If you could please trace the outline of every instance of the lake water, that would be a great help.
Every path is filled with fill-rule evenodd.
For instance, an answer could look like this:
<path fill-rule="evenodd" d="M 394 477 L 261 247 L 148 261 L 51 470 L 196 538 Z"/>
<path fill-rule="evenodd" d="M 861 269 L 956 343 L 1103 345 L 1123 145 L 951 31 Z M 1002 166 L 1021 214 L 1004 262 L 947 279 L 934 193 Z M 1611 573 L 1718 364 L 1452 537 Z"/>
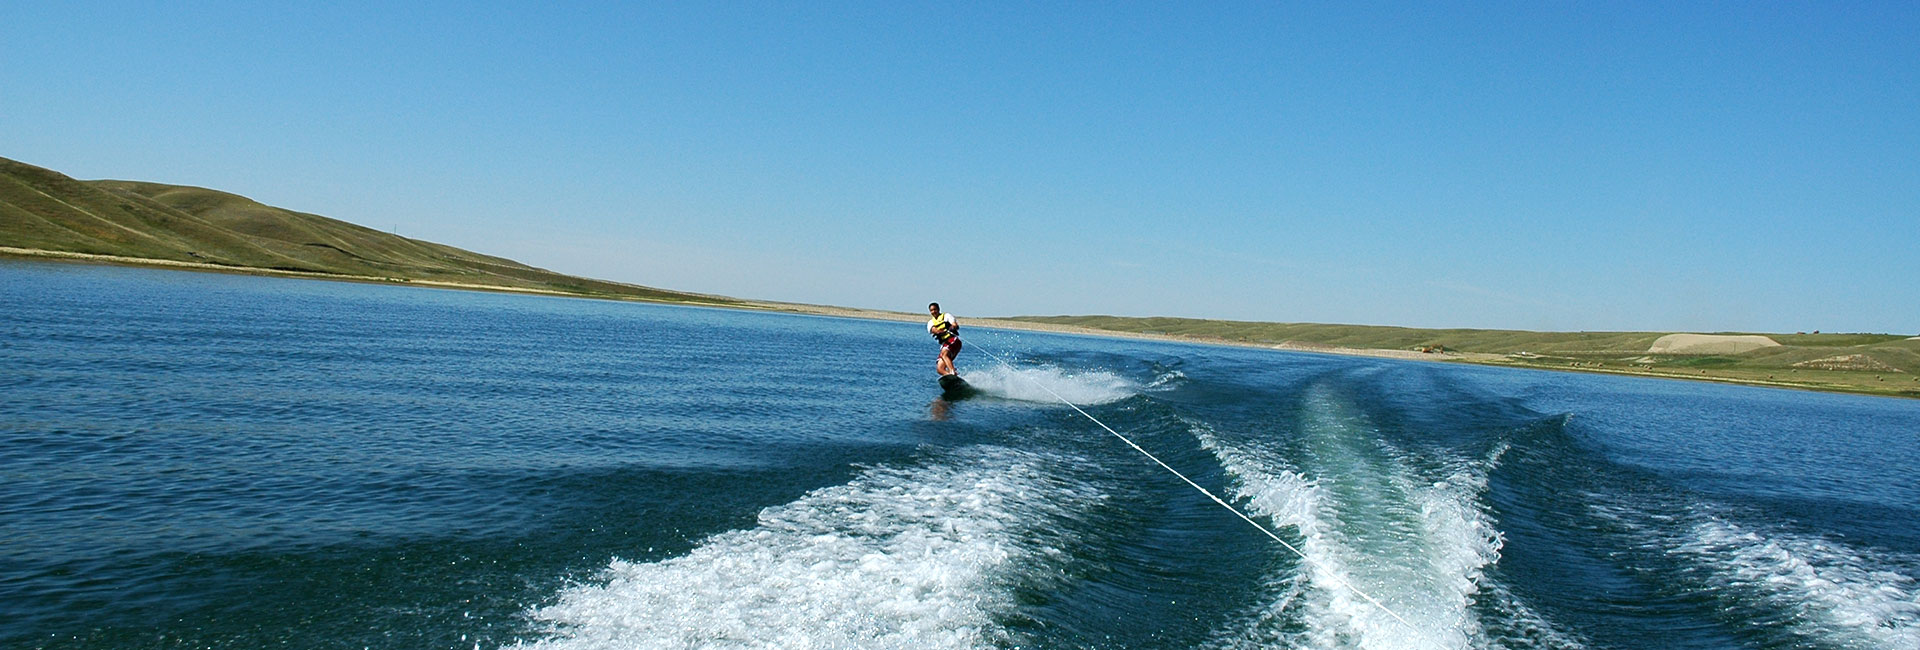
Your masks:
<path fill-rule="evenodd" d="M 122 268 L 0 261 L 0 648 L 915 648 L 1920 648 L 1920 401 L 964 328 L 960 369 L 985 394 L 952 402 L 938 399 L 931 342 L 919 324 Z M 1278 543 L 1056 398 L 1056 393 L 1272 530 Z"/>

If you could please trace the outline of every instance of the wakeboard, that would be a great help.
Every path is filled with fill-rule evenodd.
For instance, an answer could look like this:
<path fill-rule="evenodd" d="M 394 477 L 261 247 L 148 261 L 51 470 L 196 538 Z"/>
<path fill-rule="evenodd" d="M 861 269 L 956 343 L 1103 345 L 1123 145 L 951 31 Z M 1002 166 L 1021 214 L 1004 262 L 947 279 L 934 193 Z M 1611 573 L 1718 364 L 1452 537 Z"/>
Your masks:
<path fill-rule="evenodd" d="M 944 397 L 950 399 L 964 398 L 973 394 L 975 389 L 963 379 L 956 374 L 940 375 L 939 382 Z"/>

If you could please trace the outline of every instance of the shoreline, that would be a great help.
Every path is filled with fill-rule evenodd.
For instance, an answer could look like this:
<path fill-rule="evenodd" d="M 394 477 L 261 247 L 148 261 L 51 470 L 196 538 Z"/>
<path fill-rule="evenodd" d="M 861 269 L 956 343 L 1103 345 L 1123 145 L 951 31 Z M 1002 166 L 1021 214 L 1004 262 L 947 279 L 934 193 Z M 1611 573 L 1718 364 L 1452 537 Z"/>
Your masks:
<path fill-rule="evenodd" d="M 1612 368 L 1572 366 L 1564 367 L 1518 362 L 1511 356 L 1497 353 L 1452 352 L 1427 353 L 1410 350 L 1347 347 L 1288 341 L 1277 345 L 1162 334 L 1137 333 L 997 318 L 966 317 L 963 321 L 974 326 L 1071 335 L 1268 350 L 1438 363 L 1467 364 L 1486 367 L 1638 377 L 1878 397 L 1920 399 L 1920 395 L 1909 393 L 1860 391 L 1801 382 L 1693 375 L 1664 371 L 1638 371 Z M 912 313 L 763 301 L 745 301 L 760 310 L 836 317 L 921 323 L 923 319 Z"/>
<path fill-rule="evenodd" d="M 1920 394 L 1864 391 L 1801 382 L 1690 375 L 1673 372 L 1641 371 L 1599 367 L 1565 367 L 1517 362 L 1512 356 L 1493 353 L 1455 352 L 1428 353 L 1409 350 L 1347 347 L 1287 341 L 1276 345 L 1173 335 L 1128 332 L 987 317 L 969 317 L 965 320 L 980 327 L 1071 335 L 1347 356 L 1560 372 L 1570 372 L 1702 382 L 1892 398 L 1920 399 Z M 885 321 L 920 323 L 921 317 L 913 313 L 733 298 L 728 301 L 668 300 L 621 296 L 585 294 L 544 289 L 425 280 L 374 277 L 200 263 L 0 246 L 0 258 L 4 258 L 318 280 L 589 299 L 709 307 Z"/>
<path fill-rule="evenodd" d="M 558 297 L 723 307 L 737 306 L 722 300 L 709 301 L 695 300 L 670 300 L 590 294 L 535 288 L 453 282 L 448 281 L 352 275 L 255 267 L 242 267 L 208 263 L 47 250 L 0 246 L 0 259 L 19 259 L 33 261 L 59 262 L 241 275 L 434 288 L 499 293 L 510 293 Z"/>

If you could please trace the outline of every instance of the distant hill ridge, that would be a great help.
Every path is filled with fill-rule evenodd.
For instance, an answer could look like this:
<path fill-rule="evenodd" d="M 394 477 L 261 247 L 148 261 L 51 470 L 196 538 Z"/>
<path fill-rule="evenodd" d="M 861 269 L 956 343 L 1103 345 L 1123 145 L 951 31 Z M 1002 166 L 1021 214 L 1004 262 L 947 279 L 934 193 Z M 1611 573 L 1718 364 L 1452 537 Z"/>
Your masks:
<path fill-rule="evenodd" d="M 731 299 L 569 276 L 506 259 L 388 233 L 331 218 L 264 205 L 249 198 L 205 188 L 119 180 L 82 181 L 39 167 L 0 157 L 0 246 L 27 249 L 207 265 L 235 270 L 257 269 L 329 275 L 349 279 L 425 282 L 555 292 L 588 296 L 728 304 Z"/>

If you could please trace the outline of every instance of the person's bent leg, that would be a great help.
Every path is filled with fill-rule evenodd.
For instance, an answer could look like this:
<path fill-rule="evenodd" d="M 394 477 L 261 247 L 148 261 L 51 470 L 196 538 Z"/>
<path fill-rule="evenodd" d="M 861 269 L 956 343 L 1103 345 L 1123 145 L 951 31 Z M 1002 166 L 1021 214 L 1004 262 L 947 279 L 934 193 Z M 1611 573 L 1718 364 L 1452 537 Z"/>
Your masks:
<path fill-rule="evenodd" d="M 959 345 L 942 346 L 940 358 L 938 365 L 939 372 L 944 375 L 949 374 L 958 374 L 954 364 L 954 360 L 957 356 Z"/>

